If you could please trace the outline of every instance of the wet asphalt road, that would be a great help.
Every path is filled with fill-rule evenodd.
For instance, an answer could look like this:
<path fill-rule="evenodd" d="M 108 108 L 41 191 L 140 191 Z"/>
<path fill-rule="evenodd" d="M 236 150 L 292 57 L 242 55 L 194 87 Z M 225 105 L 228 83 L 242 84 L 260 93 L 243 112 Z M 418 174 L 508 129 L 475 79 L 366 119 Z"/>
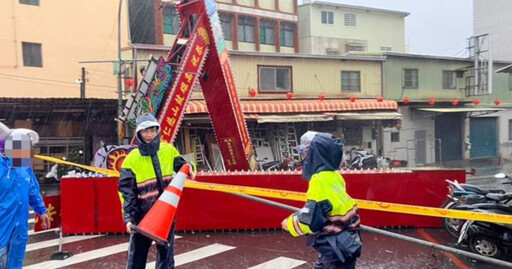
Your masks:
<path fill-rule="evenodd" d="M 312 268 L 318 254 L 311 248 L 305 245 L 305 238 L 294 238 L 281 230 L 267 230 L 265 231 L 237 231 L 186 233 L 178 233 L 179 237 L 176 241 L 176 262 L 178 268 L 300 268 Z M 65 236 L 63 249 L 75 255 L 63 261 L 48 262 L 50 255 L 58 250 L 57 240 L 59 235 L 54 231 L 30 234 L 24 268 L 125 268 L 128 241 L 129 235 L 81 235 Z M 456 255 L 381 235 L 363 232 L 363 255 L 358 261 L 357 268 L 469 268 L 495 269 L 500 267 L 475 261 Z M 476 176 L 468 176 L 468 182 L 486 188 L 502 188 L 512 192 L 512 185 L 502 185 L 503 179 L 494 179 L 492 175 L 499 172 L 511 173 L 512 165 L 484 165 L 478 167 Z M 387 229 L 390 231 L 420 239 L 445 245 L 455 247 L 455 240 L 441 229 Z M 54 186 L 42 186 L 43 191 L 47 196 L 58 192 Z M 154 246 L 148 258 L 148 268 L 154 268 L 155 252 Z M 463 245 L 460 249 L 467 250 Z"/>
<path fill-rule="evenodd" d="M 285 232 L 277 231 L 257 231 L 177 233 L 181 237 L 175 240 L 176 248 L 176 261 L 180 268 L 304 268 L 312 268 L 318 254 L 313 249 L 306 247 L 304 238 L 294 238 Z M 97 235 L 93 238 L 88 236 L 65 236 L 65 241 L 81 240 L 64 244 L 63 249 L 75 255 L 67 260 L 51 263 L 47 262 L 52 253 L 58 250 L 58 245 L 46 246 L 59 236 L 53 231 L 31 235 L 24 268 L 124 268 L 126 260 L 128 235 Z M 362 257 L 358 261 L 357 268 L 482 268 L 487 269 L 499 267 L 471 261 L 465 258 L 389 237 L 366 232 L 363 235 L 364 248 Z M 393 232 L 425 240 L 433 241 L 446 245 L 453 246 L 453 241 L 442 229 L 391 229 Z M 155 261 L 154 246 L 149 256 L 148 262 Z M 268 267 L 256 267 L 264 265 Z"/>

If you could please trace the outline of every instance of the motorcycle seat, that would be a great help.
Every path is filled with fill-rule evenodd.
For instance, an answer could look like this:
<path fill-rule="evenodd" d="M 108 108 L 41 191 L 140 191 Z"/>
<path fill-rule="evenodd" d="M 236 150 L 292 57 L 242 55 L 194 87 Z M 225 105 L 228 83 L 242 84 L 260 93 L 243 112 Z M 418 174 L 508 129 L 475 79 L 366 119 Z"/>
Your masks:
<path fill-rule="evenodd" d="M 507 200 L 512 199 L 512 193 L 507 193 L 503 194 L 497 193 L 487 193 L 485 196 L 489 199 L 491 199 L 499 202 Z"/>
<path fill-rule="evenodd" d="M 502 214 L 512 214 L 512 206 L 500 204 L 488 203 L 481 203 L 479 204 L 467 205 L 459 206 L 452 209 L 473 210 L 481 210 L 492 211 L 493 213 Z"/>
<path fill-rule="evenodd" d="M 496 189 L 486 190 L 474 185 L 468 184 L 460 184 L 460 186 L 464 188 L 466 191 L 470 191 L 475 193 L 484 195 L 488 193 L 501 193 L 501 194 L 505 193 L 505 191 L 500 189 Z"/>

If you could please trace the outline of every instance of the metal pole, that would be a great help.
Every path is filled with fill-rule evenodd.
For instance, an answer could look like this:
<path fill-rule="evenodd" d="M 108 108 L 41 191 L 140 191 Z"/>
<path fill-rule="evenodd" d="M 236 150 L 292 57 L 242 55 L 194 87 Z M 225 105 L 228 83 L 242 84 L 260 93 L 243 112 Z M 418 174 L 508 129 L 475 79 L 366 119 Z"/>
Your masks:
<path fill-rule="evenodd" d="M 466 251 L 461 250 L 430 242 L 406 236 L 367 226 L 361 224 L 360 229 L 362 230 L 379 234 L 389 236 L 393 238 L 406 241 L 441 250 L 450 252 L 464 256 L 471 259 L 477 260 L 488 263 L 507 267 L 512 269 L 512 263 L 496 259 L 483 256 Z M 301 209 L 292 206 L 261 198 L 249 195 L 243 194 L 231 194 L 239 197 L 273 206 L 284 209 L 292 211 L 298 211 Z"/>
<path fill-rule="evenodd" d="M 123 109 L 122 104 L 123 106 L 122 93 L 122 84 L 121 73 L 122 69 L 121 46 L 121 16 L 122 0 L 119 0 L 118 15 L 118 75 L 117 73 L 118 79 L 117 85 L 118 97 L 118 111 L 116 120 L 117 122 L 117 131 L 118 143 L 120 146 L 122 142 L 122 138 L 120 136 L 121 127 L 122 123 L 119 119 L 119 117 L 121 114 Z"/>
<path fill-rule="evenodd" d="M 86 76 L 86 72 L 84 67 L 82 67 L 81 71 L 81 75 L 80 92 L 80 97 L 81 99 L 85 99 L 85 94 Z"/>

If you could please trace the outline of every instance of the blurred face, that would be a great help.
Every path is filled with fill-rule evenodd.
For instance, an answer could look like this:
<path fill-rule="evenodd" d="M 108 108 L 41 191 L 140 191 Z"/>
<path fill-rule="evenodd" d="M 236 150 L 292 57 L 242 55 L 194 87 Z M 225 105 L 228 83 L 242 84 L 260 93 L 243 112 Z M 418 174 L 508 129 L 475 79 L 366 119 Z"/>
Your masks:
<path fill-rule="evenodd" d="M 158 135 L 158 128 L 156 127 L 152 127 L 150 128 L 144 129 L 140 131 L 141 136 L 144 142 L 148 144 Z"/>
<path fill-rule="evenodd" d="M 26 167 L 31 165 L 31 148 L 32 150 L 30 138 L 26 135 L 16 135 L 8 138 L 5 144 L 5 153 L 6 157 L 12 159 L 13 166 L 18 167 Z"/>

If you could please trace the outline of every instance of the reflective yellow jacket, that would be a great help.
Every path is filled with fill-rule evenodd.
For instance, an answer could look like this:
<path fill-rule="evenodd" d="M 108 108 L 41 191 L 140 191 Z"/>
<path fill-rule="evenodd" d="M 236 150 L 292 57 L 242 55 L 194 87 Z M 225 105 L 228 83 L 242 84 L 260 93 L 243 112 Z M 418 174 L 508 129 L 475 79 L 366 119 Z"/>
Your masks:
<path fill-rule="evenodd" d="M 123 206 L 123 215 L 125 222 L 138 223 L 149 210 L 159 197 L 158 181 L 156 176 L 152 158 L 151 156 L 142 156 L 138 148 L 130 152 L 123 162 L 121 169 L 121 174 L 119 184 L 119 191 L 121 202 Z M 177 149 L 172 145 L 165 143 L 161 143 L 157 154 L 163 182 L 162 186 L 163 190 L 171 181 L 175 172 L 179 170 L 186 162 L 180 155 Z"/>
<path fill-rule="evenodd" d="M 297 236 L 311 234 L 318 232 L 326 234 L 337 234 L 346 229 L 355 228 L 359 227 L 360 220 L 356 203 L 347 193 L 344 178 L 336 171 L 322 171 L 313 175 L 310 181 L 306 197 L 307 200 L 305 206 L 299 211 L 289 216 L 287 220 L 287 227 L 289 231 L 293 236 Z"/>

